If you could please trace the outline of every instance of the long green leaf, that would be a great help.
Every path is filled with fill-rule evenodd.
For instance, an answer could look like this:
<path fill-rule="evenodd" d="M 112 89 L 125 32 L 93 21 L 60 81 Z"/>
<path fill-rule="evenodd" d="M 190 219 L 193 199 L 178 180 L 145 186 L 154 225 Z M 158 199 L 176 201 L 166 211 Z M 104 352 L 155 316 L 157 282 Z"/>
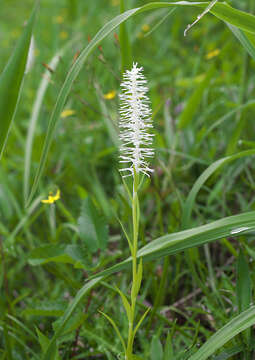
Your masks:
<path fill-rule="evenodd" d="M 209 4 L 209 2 L 196 2 L 180 1 L 178 2 L 158 2 L 150 3 L 142 7 L 129 10 L 113 19 L 102 28 L 99 31 L 88 45 L 82 52 L 71 68 L 66 78 L 58 96 L 54 109 L 49 122 L 47 133 L 45 139 L 40 161 L 34 180 L 30 194 L 30 195 L 26 202 L 30 202 L 35 193 L 40 179 L 45 166 L 47 157 L 54 133 L 55 128 L 58 120 L 74 81 L 77 77 L 85 62 L 88 57 L 103 39 L 121 24 L 129 18 L 137 14 L 147 11 L 162 8 L 177 7 L 175 6 L 197 7 L 204 10 Z M 216 3 L 214 7 L 209 11 L 214 15 L 220 19 L 243 30 L 251 33 L 255 33 L 255 16 L 235 9 L 224 3 Z"/>
<path fill-rule="evenodd" d="M 48 87 L 50 83 L 50 79 L 52 75 L 46 68 L 44 75 L 43 73 L 42 79 L 38 88 L 36 96 L 28 126 L 26 141 L 25 151 L 24 174 L 24 199 L 27 199 L 29 192 L 31 166 L 32 148 L 34 140 L 36 127 L 38 122 L 39 116 L 45 95 Z M 79 38 L 74 38 L 67 43 L 63 48 L 58 51 L 49 63 L 49 68 L 54 71 L 59 63 L 60 59 L 64 54 Z"/>
<path fill-rule="evenodd" d="M 251 36 L 255 37 L 253 36 L 255 35 L 247 33 L 241 30 L 235 26 L 228 24 L 228 26 L 232 32 L 240 42 L 252 58 L 255 60 L 255 47 L 253 43 L 252 44 L 252 39 L 249 37 Z"/>
<path fill-rule="evenodd" d="M 245 231 L 251 230 L 255 230 L 255 211 L 254 211 L 228 217 L 197 227 L 179 232 L 166 235 L 152 241 L 143 247 L 138 252 L 137 257 L 142 258 L 146 261 L 162 258 L 161 257 L 178 253 L 186 249 L 203 245 L 210 242 L 229 236 L 234 237 L 238 236 Z M 124 269 L 132 262 L 131 257 L 91 277 L 95 278 L 99 276 L 107 276 Z"/>
<path fill-rule="evenodd" d="M 188 360 L 206 360 L 217 350 L 238 334 L 244 330 L 255 324 L 255 308 L 253 305 L 251 308 L 243 312 L 234 318 L 230 321 L 223 327 L 219 330 L 193 355 Z"/>
<path fill-rule="evenodd" d="M 191 213 L 194 206 L 195 199 L 197 194 L 201 188 L 211 175 L 216 171 L 222 166 L 237 159 L 244 157 L 253 155 L 255 154 L 255 150 L 247 150 L 218 160 L 209 166 L 199 177 L 194 184 L 188 196 L 183 208 L 182 223 L 182 228 L 185 229 L 189 227 L 190 223 Z"/>
<path fill-rule="evenodd" d="M 6 144 L 13 119 L 14 119 L 17 106 L 21 91 L 27 60 L 35 18 L 37 6 L 33 10 L 31 17 L 26 25 L 13 53 L 9 60 L 0 77 L 0 112 L 1 116 L 0 129 L 0 158 L 1 158 Z"/>

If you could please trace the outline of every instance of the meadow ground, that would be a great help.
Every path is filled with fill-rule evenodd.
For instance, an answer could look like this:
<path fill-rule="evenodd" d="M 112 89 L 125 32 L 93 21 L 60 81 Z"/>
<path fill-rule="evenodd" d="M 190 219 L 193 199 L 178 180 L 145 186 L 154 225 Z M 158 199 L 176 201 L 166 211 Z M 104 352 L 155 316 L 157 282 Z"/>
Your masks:
<path fill-rule="evenodd" d="M 42 0 L 37 11 L 33 34 L 33 60 L 25 76 L 18 106 L 0 164 L 0 359 L 43 359 L 124 359 L 125 345 L 129 343 L 132 315 L 137 323 L 146 309 L 150 309 L 135 336 L 132 356 L 126 352 L 127 359 L 169 360 L 236 359 L 253 360 L 255 355 L 253 325 L 255 321 L 254 297 L 255 265 L 254 236 L 255 232 L 254 163 L 255 148 L 254 101 L 255 89 L 255 17 L 246 15 L 255 11 L 254 1 L 227 1 L 236 11 L 218 3 L 184 35 L 185 30 L 207 6 L 199 5 L 162 7 L 157 4 L 152 9 L 130 17 L 124 24 L 108 23 L 120 13 L 121 0 Z M 129 69 L 133 62 L 143 67 L 148 86 L 152 112 L 154 158 L 149 162 L 153 172 L 149 178 L 140 176 L 139 207 L 132 193 L 134 176 L 123 180 L 119 171 L 119 99 L 122 70 Z M 0 66 L 1 72 L 13 53 L 33 9 L 34 1 L 7 0 L 2 2 L 0 17 Z M 14 65 L 9 77 L 0 76 L 0 154 L 8 132 L 8 114 L 15 109 L 9 100 L 15 91 L 23 64 Z M 131 239 L 138 219 L 138 255 L 133 251 L 133 267 L 121 263 L 131 255 L 125 233 Z M 141 288 L 135 295 L 131 285 L 139 282 L 138 259 L 143 259 Z M 125 1 L 125 10 L 149 4 L 147 0 Z M 101 31 L 102 41 L 98 44 L 93 38 L 106 23 L 108 27 Z M 134 277 L 134 259 L 138 256 L 137 266 Z M 25 48 L 21 48 L 17 56 L 24 56 Z M 112 321 L 116 324 L 120 334 L 116 334 Z"/>

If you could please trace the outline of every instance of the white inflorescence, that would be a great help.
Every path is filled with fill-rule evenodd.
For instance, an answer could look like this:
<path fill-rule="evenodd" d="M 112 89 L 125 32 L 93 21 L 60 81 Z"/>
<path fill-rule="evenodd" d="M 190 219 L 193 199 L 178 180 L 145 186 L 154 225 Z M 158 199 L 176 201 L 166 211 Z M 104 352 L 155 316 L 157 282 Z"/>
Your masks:
<path fill-rule="evenodd" d="M 145 159 L 154 156 L 154 150 L 149 146 L 152 144 L 153 134 L 149 134 L 149 129 L 152 128 L 151 117 L 151 111 L 149 105 L 149 99 L 146 93 L 148 92 L 147 83 L 142 72 L 143 68 L 134 64 L 131 70 L 124 73 L 123 78 L 123 82 L 121 83 L 122 93 L 120 96 L 121 101 L 119 126 L 120 130 L 120 139 L 122 140 L 122 144 L 120 148 L 120 162 L 129 164 L 130 166 L 119 170 L 121 171 L 130 173 L 124 176 L 134 175 L 134 168 L 137 173 L 141 172 L 148 176 L 153 170 L 149 168 L 149 164 Z"/>

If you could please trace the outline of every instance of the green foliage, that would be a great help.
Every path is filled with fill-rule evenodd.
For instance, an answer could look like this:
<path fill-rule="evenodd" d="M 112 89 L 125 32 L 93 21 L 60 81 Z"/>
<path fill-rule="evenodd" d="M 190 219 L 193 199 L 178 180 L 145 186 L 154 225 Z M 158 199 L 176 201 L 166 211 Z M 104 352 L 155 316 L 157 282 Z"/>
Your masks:
<path fill-rule="evenodd" d="M 136 299 L 134 330 L 134 359 L 190 360 L 207 359 L 253 360 L 255 351 L 252 328 L 255 323 L 255 314 L 253 305 L 255 273 L 254 231 L 255 227 L 254 176 L 254 97 L 255 21 L 253 1 L 231 1 L 231 6 L 219 1 L 183 36 L 184 31 L 210 3 L 193 1 L 165 2 L 100 0 L 100 9 L 97 2 L 48 0 L 43 1 L 35 20 L 35 9 L 27 24 L 34 1 L 21 2 L 13 0 L 3 3 L 0 41 L 2 74 L 0 78 L 0 151 L 2 155 L 0 174 L 0 359 L 64 360 L 71 359 L 123 359 L 128 336 L 128 322 L 132 319 L 131 303 Z M 155 158 L 151 160 L 154 172 L 150 178 L 144 178 L 139 188 L 139 206 L 134 206 L 140 221 L 136 285 L 131 292 L 130 283 L 132 277 L 130 251 L 125 236 L 129 239 L 132 253 L 132 181 L 128 178 L 122 182 L 118 170 L 118 92 L 123 69 L 128 68 L 133 61 L 143 66 L 148 79 L 153 113 Z M 33 67 L 23 80 L 32 31 L 35 42 L 35 59 Z M 41 204 L 51 191 L 54 195 L 60 189 L 60 199 L 53 204 Z"/>
<path fill-rule="evenodd" d="M 100 250 L 104 250 L 106 248 L 108 240 L 108 228 L 106 223 L 104 219 L 100 214 L 90 198 L 89 197 L 83 200 L 81 210 L 81 214 L 78 220 L 78 228 L 79 234 L 82 240 L 86 245 L 90 252 L 95 252 L 100 249 Z"/>

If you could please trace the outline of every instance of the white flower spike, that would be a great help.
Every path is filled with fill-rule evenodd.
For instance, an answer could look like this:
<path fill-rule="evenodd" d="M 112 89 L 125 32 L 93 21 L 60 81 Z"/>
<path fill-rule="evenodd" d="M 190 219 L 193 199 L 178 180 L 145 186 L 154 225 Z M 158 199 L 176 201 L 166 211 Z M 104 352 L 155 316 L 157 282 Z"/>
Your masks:
<path fill-rule="evenodd" d="M 134 63 L 132 68 L 130 71 L 126 71 L 123 76 L 123 82 L 121 83 L 122 93 L 120 96 L 121 103 L 120 110 L 120 119 L 119 123 L 120 133 L 120 138 L 122 142 L 120 149 L 120 162 L 129 164 L 131 166 L 119 170 L 122 172 L 130 172 L 122 177 L 134 175 L 134 168 L 136 173 L 140 172 L 148 176 L 153 171 L 146 160 L 154 155 L 154 149 L 149 147 L 153 141 L 153 134 L 149 133 L 149 129 L 153 127 L 151 119 L 151 111 L 149 105 L 149 99 L 146 94 L 148 91 L 147 82 L 142 72 L 143 68 L 137 66 L 137 63 Z"/>

